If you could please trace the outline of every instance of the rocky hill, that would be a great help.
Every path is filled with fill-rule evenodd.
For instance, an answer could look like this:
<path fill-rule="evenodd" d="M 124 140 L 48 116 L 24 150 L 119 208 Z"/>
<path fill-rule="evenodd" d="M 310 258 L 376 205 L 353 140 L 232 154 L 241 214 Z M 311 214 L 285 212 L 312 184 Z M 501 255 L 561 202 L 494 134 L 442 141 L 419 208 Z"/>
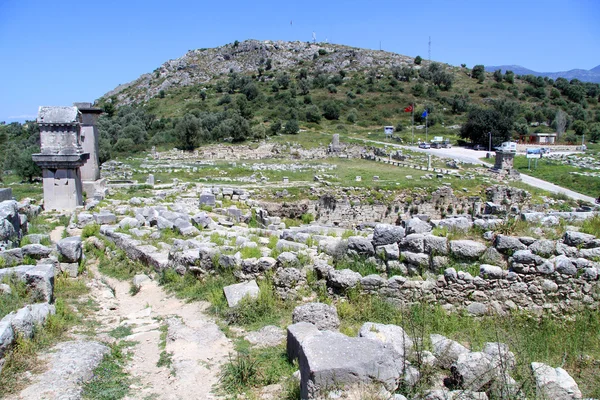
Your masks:
<path fill-rule="evenodd" d="M 260 70 L 267 71 L 273 69 L 280 71 L 288 71 L 304 65 L 312 70 L 317 70 L 327 73 L 335 73 L 342 69 L 348 72 L 363 71 L 374 68 L 389 68 L 413 63 L 413 58 L 389 52 L 355 48 L 342 45 L 323 43 L 248 40 L 210 49 L 198 49 L 190 51 L 180 58 L 168 61 L 152 72 L 144 74 L 134 81 L 124 84 L 105 94 L 103 98 L 117 96 L 119 104 L 127 104 L 143 102 L 159 94 L 161 90 L 166 91 L 175 87 L 182 87 L 207 83 L 231 72 L 246 74 L 257 74 Z"/>

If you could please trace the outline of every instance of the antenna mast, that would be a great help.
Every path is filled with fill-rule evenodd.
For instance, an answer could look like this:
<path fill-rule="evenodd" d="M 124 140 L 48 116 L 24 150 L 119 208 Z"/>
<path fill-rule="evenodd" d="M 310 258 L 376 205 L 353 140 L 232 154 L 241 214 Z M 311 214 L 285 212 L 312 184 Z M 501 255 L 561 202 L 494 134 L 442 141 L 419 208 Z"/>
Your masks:
<path fill-rule="evenodd" d="M 431 38 L 429 35 L 428 50 L 428 55 L 429 61 L 431 64 Z"/>
<path fill-rule="evenodd" d="M 313 37 L 313 43 L 316 43 L 316 34 L 314 31 L 312 35 Z"/>

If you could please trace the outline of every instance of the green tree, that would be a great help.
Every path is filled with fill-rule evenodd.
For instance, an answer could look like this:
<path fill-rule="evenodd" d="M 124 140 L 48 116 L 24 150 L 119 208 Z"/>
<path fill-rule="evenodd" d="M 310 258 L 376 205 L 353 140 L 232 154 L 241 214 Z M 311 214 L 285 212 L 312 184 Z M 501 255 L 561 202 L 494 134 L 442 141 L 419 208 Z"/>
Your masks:
<path fill-rule="evenodd" d="M 284 133 L 289 134 L 296 134 L 299 132 L 299 128 L 298 121 L 294 119 L 291 119 L 286 122 L 284 129 Z"/>
<path fill-rule="evenodd" d="M 306 108 L 305 117 L 307 122 L 318 123 L 320 123 L 322 115 L 320 109 L 315 105 L 311 105 Z"/>
<path fill-rule="evenodd" d="M 514 72 L 510 70 L 507 70 L 504 75 L 504 79 L 507 83 L 512 84 L 514 84 Z"/>
<path fill-rule="evenodd" d="M 467 139 L 474 143 L 487 144 L 489 136 L 487 135 L 491 132 L 494 145 L 498 145 L 503 142 L 511 139 L 515 119 L 518 112 L 518 106 L 515 102 L 496 102 L 493 108 L 486 108 L 474 107 L 468 114 L 466 123 L 462 126 L 460 134 L 463 138 Z"/>
<path fill-rule="evenodd" d="M 485 69 L 484 65 L 475 65 L 472 70 L 471 74 L 472 78 L 477 79 L 479 83 L 483 83 L 485 79 Z"/>
<path fill-rule="evenodd" d="M 422 63 L 422 59 L 420 55 L 416 56 L 414 60 L 414 64 L 419 65 Z"/>
<path fill-rule="evenodd" d="M 194 149 L 200 145 L 203 134 L 203 130 L 199 119 L 192 114 L 187 114 L 176 124 L 175 132 L 177 147 L 183 150 L 190 151 Z"/>
<path fill-rule="evenodd" d="M 328 101 L 323 104 L 322 108 L 324 117 L 329 120 L 335 120 L 339 119 L 340 113 L 340 109 L 337 103 L 333 101 Z"/>
<path fill-rule="evenodd" d="M 590 125 L 589 127 L 590 141 L 596 142 L 600 141 L 600 123 L 597 122 Z"/>
<path fill-rule="evenodd" d="M 580 120 L 576 120 L 572 125 L 572 128 L 575 132 L 575 134 L 580 136 L 586 133 L 588 128 L 588 127 L 585 121 Z"/>
<path fill-rule="evenodd" d="M 501 70 L 499 69 L 495 71 L 493 75 L 495 80 L 499 83 L 503 81 L 504 78 Z"/>
<path fill-rule="evenodd" d="M 33 146 L 19 151 L 12 167 L 17 175 L 23 180 L 32 181 L 34 177 L 41 176 L 41 169 L 33 162 L 32 158 L 32 154 L 39 153 L 40 151 L 39 147 Z"/>

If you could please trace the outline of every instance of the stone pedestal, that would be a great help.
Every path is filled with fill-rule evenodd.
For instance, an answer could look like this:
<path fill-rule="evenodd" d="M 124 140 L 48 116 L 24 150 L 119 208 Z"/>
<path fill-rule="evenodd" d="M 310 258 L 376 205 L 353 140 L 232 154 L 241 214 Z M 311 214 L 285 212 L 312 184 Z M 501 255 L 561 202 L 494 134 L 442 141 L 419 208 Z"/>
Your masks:
<path fill-rule="evenodd" d="M 76 107 L 40 107 L 37 120 L 40 130 L 41 153 L 32 155 L 33 161 L 41 167 L 43 175 L 44 205 L 45 210 L 69 211 L 83 205 L 82 186 L 81 176 L 79 168 L 88 160 L 89 154 L 83 151 L 80 139 L 80 127 L 81 115 Z"/>
<path fill-rule="evenodd" d="M 496 155 L 494 167 L 491 168 L 491 171 L 504 175 L 513 179 L 520 179 L 520 173 L 514 169 L 514 158 L 516 154 L 514 151 L 507 151 L 497 150 Z"/>

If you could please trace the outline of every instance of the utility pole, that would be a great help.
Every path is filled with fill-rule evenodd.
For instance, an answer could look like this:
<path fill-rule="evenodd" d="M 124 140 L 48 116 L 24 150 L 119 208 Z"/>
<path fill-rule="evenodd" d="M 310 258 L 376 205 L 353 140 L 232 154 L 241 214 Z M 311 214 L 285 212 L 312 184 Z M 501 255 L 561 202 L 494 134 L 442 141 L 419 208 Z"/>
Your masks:
<path fill-rule="evenodd" d="M 491 152 L 492 139 L 492 135 L 491 130 L 489 133 L 488 131 L 489 139 L 489 147 L 488 152 L 492 153 Z"/>
<path fill-rule="evenodd" d="M 429 35 L 428 49 L 428 53 L 429 63 L 431 63 L 431 38 Z"/>

